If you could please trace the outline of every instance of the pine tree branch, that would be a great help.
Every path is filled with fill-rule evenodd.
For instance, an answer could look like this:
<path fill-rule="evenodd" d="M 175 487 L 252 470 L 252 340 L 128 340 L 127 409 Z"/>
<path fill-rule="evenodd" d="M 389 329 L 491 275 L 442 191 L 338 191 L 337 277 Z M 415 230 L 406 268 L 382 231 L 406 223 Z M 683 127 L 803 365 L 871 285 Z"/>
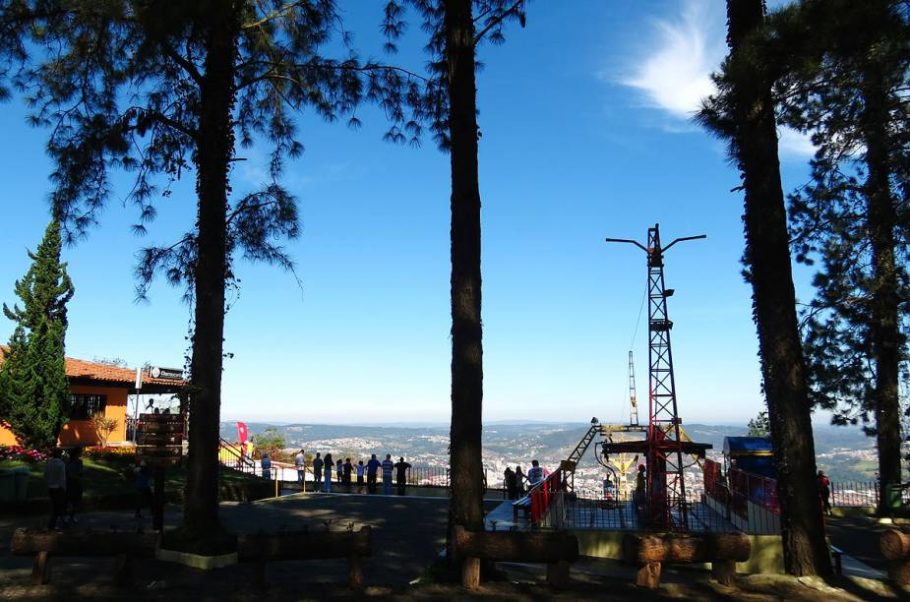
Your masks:
<path fill-rule="evenodd" d="M 165 42 L 161 42 L 161 45 L 164 50 L 165 54 L 181 67 L 194 81 L 197 85 L 201 86 L 203 82 L 203 76 L 192 62 L 178 53 L 175 49 Z"/>
<path fill-rule="evenodd" d="M 281 17 L 289 13 L 296 8 L 299 8 L 306 3 L 303 1 L 294 1 L 296 2 L 291 2 L 268 14 L 256 21 L 247 23 L 241 25 L 241 29 L 250 29 L 262 27 L 264 25 L 273 20 Z"/>
<path fill-rule="evenodd" d="M 475 35 L 474 44 L 476 46 L 488 32 L 498 26 L 508 17 L 518 12 L 525 0 L 516 0 L 516 2 L 509 8 L 488 23 L 486 27 L 477 34 Z"/>

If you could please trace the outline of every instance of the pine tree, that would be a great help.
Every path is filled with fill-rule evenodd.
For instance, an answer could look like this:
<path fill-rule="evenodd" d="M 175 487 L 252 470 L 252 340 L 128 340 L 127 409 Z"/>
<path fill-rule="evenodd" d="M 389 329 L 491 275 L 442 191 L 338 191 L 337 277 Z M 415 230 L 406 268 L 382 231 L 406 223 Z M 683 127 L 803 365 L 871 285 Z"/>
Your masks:
<path fill-rule="evenodd" d="M 68 409 L 69 387 L 65 372 L 65 336 L 67 325 L 66 305 L 75 292 L 66 270 L 66 264 L 60 262 L 61 242 L 59 222 L 55 218 L 47 227 L 44 238 L 35 253 L 29 252 L 32 264 L 23 278 L 15 283 L 15 292 L 24 305 L 2 306 L 5 316 L 17 323 L 0 370 L 0 419 L 9 424 L 12 431 L 24 445 L 42 448 L 52 447 L 67 417 Z"/>
<path fill-rule="evenodd" d="M 885 511 L 887 486 L 901 481 L 901 409 L 899 386 L 902 363 L 906 362 L 906 329 L 908 292 L 907 241 L 910 234 L 906 184 L 907 142 L 910 131 L 906 109 L 910 55 L 910 25 L 907 5 L 889 0 L 870 0 L 861 4 L 844 0 L 808 0 L 773 15 L 763 36 L 754 45 L 761 60 L 778 64 L 777 96 L 782 122 L 811 135 L 818 149 L 812 163 L 812 181 L 790 196 L 791 227 L 798 260 L 820 266 L 813 283 L 818 291 L 807 313 L 805 344 L 814 403 L 835 410 L 836 423 L 872 422 L 867 431 L 877 437 L 881 513 Z"/>
<path fill-rule="evenodd" d="M 17 10 L 0 11 L 0 31 L 19 31 L 38 52 L 15 73 L 14 84 L 30 92 L 34 123 L 52 128 L 48 149 L 55 163 L 53 204 L 76 236 L 92 224 L 111 192 L 110 170 L 123 169 L 136 175 L 128 198 L 138 207 L 140 218 L 134 229 L 141 234 L 156 214 L 155 201 L 170 194 L 168 184 L 191 170 L 196 179 L 196 226 L 169 246 L 144 249 L 138 269 L 140 295 L 144 295 L 155 274 L 162 272 L 171 283 L 186 286 L 187 298 L 194 303 L 189 404 L 189 450 L 184 521 L 201 539 L 219 533 L 217 456 L 224 345 L 225 289 L 234 278 L 234 256 L 292 267 L 281 243 L 300 234 L 295 198 L 279 183 L 286 159 L 302 154 L 296 118 L 306 110 L 329 121 L 348 114 L 352 126 L 359 124 L 352 110 L 364 100 L 378 103 L 393 123 L 387 137 L 397 142 L 416 138 L 421 127 L 405 119 L 407 103 L 421 103 L 420 82 L 400 70 L 360 60 L 351 49 L 333 0 L 285 3 L 281 0 L 204 0 L 199 2 L 58 0 L 0 0 Z M 230 176 L 239 148 L 265 143 L 271 150 L 270 172 L 261 189 L 245 196 L 232 195 Z M 9 61 L 21 60 L 22 45 L 3 43 Z M 342 58 L 328 58 L 322 50 L 336 42 Z"/>
<path fill-rule="evenodd" d="M 412 0 L 411 4 L 422 14 L 425 31 L 430 32 L 431 75 L 423 113 L 432 121 L 439 145 L 450 153 L 451 175 L 451 279 L 450 283 L 452 327 L 450 459 L 451 473 L 450 530 L 456 526 L 475 531 L 483 530 L 482 404 L 483 396 L 481 293 L 481 204 L 479 184 L 478 145 L 479 134 L 476 99 L 477 45 L 485 39 L 500 44 L 503 40 L 503 25 L 510 20 L 525 21 L 524 0 Z M 387 3 L 385 29 L 392 39 L 404 29 L 401 3 L 392 1 Z M 479 581 L 479 565 L 463 568 L 472 580 Z"/>
<path fill-rule="evenodd" d="M 744 217 L 746 248 L 744 256 L 748 278 L 753 290 L 753 316 L 757 327 L 763 383 L 768 409 L 778 480 L 784 560 L 786 572 L 797 575 L 830 574 L 831 568 L 824 532 L 819 494 L 815 485 L 815 455 L 805 366 L 798 329 L 785 205 L 780 176 L 776 125 L 772 92 L 774 80 L 767 64 L 753 60 L 747 41 L 764 23 L 764 3 L 760 0 L 727 0 L 729 56 L 715 80 L 719 93 L 709 98 L 698 119 L 717 135 L 729 141 L 730 154 L 741 172 L 745 196 Z"/>
<path fill-rule="evenodd" d="M 753 437 L 767 437 L 770 433 L 770 424 L 767 410 L 763 410 L 754 418 L 749 420 L 747 425 L 748 431 L 748 436 Z"/>

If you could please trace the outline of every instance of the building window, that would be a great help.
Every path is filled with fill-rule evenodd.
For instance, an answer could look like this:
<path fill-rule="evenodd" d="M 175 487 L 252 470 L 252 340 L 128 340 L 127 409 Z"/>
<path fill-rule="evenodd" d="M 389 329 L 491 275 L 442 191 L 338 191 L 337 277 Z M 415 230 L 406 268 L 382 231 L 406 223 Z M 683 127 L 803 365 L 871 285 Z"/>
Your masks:
<path fill-rule="evenodd" d="M 90 394 L 70 394 L 71 413 L 70 416 L 73 419 L 85 419 L 89 418 L 96 413 L 103 413 L 106 405 L 106 395 Z"/>

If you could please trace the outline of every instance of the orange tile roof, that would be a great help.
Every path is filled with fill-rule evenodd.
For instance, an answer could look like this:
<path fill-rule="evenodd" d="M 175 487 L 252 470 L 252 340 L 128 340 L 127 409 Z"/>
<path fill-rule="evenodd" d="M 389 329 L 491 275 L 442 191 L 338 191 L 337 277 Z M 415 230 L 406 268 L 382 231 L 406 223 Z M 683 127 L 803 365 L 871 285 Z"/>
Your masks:
<path fill-rule="evenodd" d="M 133 388 L 136 378 L 136 370 L 100 362 L 96 362 L 66 357 L 65 371 L 68 378 L 73 379 L 82 379 L 125 384 Z M 157 378 L 152 378 L 147 371 L 143 373 L 142 380 L 143 385 L 158 385 L 169 386 L 177 388 L 187 383 L 182 380 L 177 380 Z M 7 347 L 0 345 L 0 364 L 2 364 Z"/>

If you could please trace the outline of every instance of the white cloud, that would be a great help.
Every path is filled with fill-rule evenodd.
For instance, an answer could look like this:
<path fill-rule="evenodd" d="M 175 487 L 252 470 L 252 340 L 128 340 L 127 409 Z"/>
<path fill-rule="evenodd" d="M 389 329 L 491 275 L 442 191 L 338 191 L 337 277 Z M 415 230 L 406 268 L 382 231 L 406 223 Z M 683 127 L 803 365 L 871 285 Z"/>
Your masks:
<path fill-rule="evenodd" d="M 779 150 L 782 155 L 800 158 L 810 157 L 814 155 L 816 148 L 812 143 L 809 135 L 801 133 L 789 128 L 783 127 L 779 129 Z"/>
<path fill-rule="evenodd" d="M 620 82 L 641 92 L 648 105 L 668 112 L 674 117 L 688 119 L 698 110 L 701 100 L 715 91 L 709 75 L 721 62 L 725 54 L 723 27 L 725 22 L 722 3 L 710 0 L 685 0 L 681 16 L 672 20 L 661 19 L 653 22 L 653 33 L 647 45 L 648 51 L 637 59 L 637 63 Z"/>
<path fill-rule="evenodd" d="M 641 94 L 647 106 L 664 112 L 673 120 L 660 126 L 669 133 L 691 131 L 691 119 L 699 109 L 703 99 L 716 91 L 710 76 L 719 66 L 727 53 L 725 39 L 725 14 L 724 3 L 713 0 L 683 0 L 681 12 L 676 18 L 654 20 L 650 37 L 646 33 L 645 49 L 634 60 L 634 64 L 620 80 L 621 84 L 636 90 Z M 782 155 L 802 159 L 812 156 L 816 150 L 807 136 L 786 128 L 780 128 L 779 146 Z M 786 4 L 780 1 L 771 4 Z"/>

